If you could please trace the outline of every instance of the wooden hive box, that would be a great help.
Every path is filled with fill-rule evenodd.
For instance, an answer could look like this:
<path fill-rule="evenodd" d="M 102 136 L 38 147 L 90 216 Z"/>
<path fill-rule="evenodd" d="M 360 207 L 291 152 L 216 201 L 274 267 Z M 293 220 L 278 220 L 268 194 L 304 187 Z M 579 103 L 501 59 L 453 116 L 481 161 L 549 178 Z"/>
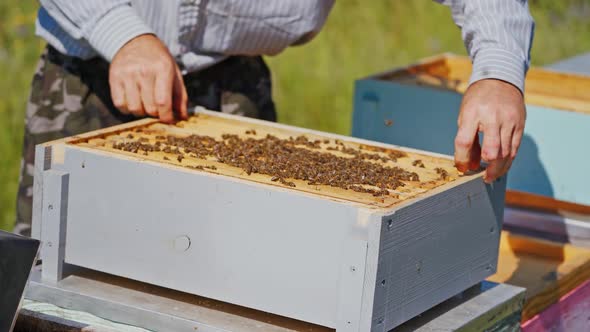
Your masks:
<path fill-rule="evenodd" d="M 562 73 L 533 67 L 529 70 L 526 81 L 527 121 L 521 146 L 508 177 L 508 199 L 520 205 L 528 205 L 522 195 L 516 196 L 519 192 L 530 193 L 583 205 L 590 206 L 590 177 L 588 173 L 590 130 L 590 77 Z M 462 96 L 467 88 L 471 70 L 471 61 L 466 57 L 445 54 L 427 59 L 406 67 L 371 76 L 356 82 L 355 89 L 353 136 L 451 155 L 454 153 L 454 139 L 457 128 L 457 118 Z"/>
<path fill-rule="evenodd" d="M 36 156 L 33 236 L 43 239 L 43 279 L 48 282 L 59 280 L 68 264 L 96 270 L 334 328 L 340 331 L 387 331 L 493 274 L 496 269 L 505 185 L 504 179 L 485 186 L 480 174 L 460 175 L 446 156 L 266 122 L 201 111 L 196 116 L 175 125 L 166 125 L 147 119 L 38 146 Z"/>

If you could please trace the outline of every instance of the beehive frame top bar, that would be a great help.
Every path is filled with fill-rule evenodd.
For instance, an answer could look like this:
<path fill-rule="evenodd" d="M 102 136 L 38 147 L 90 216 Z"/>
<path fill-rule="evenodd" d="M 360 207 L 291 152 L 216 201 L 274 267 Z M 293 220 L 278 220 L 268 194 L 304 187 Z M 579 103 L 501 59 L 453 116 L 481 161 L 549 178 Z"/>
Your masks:
<path fill-rule="evenodd" d="M 525 98 L 527 104 L 590 114 L 590 77 L 568 73 L 564 73 L 533 67 L 528 71 L 525 86 Z M 432 57 L 415 64 L 371 77 L 377 79 L 394 81 L 405 84 L 425 85 L 463 93 L 467 90 L 472 68 L 470 58 L 451 54 L 445 54 L 441 56 Z"/>
<path fill-rule="evenodd" d="M 357 203 L 367 207 L 380 208 L 390 208 L 410 199 L 419 197 L 433 189 L 459 179 L 463 176 L 454 168 L 453 161 L 449 157 L 426 153 L 417 152 L 410 149 L 394 148 L 381 144 L 364 141 L 256 120 L 239 118 L 208 111 L 199 111 L 189 120 L 170 125 L 163 124 L 153 119 L 146 119 L 69 138 L 62 141 L 71 146 L 123 158 L 133 158 L 140 162 L 151 162 L 160 164 L 165 167 L 175 167 L 191 172 L 204 172 L 227 176 L 309 193 L 333 199 Z M 397 167 L 408 173 L 417 174 L 417 179 L 412 175 L 398 186 L 391 186 L 387 183 L 373 186 L 359 183 L 350 183 L 352 189 L 346 189 L 339 186 L 315 183 L 312 181 L 285 176 L 278 177 L 234 166 L 227 162 L 220 162 L 216 155 L 200 156 L 173 145 L 167 144 L 168 136 L 182 139 L 195 134 L 221 143 L 225 139 L 252 140 L 263 140 L 268 137 L 292 144 L 295 149 L 304 149 L 317 153 L 324 153 L 344 158 L 351 158 L 363 154 L 363 162 L 372 163 L 387 170 Z M 133 149 L 143 143 L 153 146 L 160 140 L 158 151 L 144 151 L 141 147 Z M 335 176 L 343 172 L 351 171 L 346 169 L 333 169 Z M 385 194 L 379 192 L 388 187 Z"/>

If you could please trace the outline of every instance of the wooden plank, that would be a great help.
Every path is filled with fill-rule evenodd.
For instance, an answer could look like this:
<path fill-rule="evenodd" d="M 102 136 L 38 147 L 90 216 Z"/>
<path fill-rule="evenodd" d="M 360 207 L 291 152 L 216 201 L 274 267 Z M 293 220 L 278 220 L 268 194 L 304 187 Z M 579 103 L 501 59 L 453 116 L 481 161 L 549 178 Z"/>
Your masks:
<path fill-rule="evenodd" d="M 570 73 L 564 73 L 531 66 L 527 74 L 525 90 L 525 100 L 527 104 L 558 109 L 590 114 L 590 99 L 586 93 L 590 88 L 590 79 L 584 76 Z M 470 58 L 449 54 L 438 57 L 428 59 L 401 69 L 383 73 L 371 77 L 386 80 L 392 80 L 406 84 L 430 86 L 453 91 L 463 94 L 468 88 L 472 67 Z M 557 80 L 559 84 L 555 84 Z"/>
<path fill-rule="evenodd" d="M 41 259 L 47 263 L 47 268 L 43 270 L 43 278 L 49 281 L 55 282 L 62 279 L 64 266 L 66 229 L 69 177 L 68 173 L 52 170 L 47 170 L 43 172 L 43 197 L 42 216 L 43 222 L 41 226 L 43 237 L 43 243 Z"/>
<path fill-rule="evenodd" d="M 27 298 L 33 298 L 39 301 L 50 302 L 65 309 L 81 310 L 114 321 L 142 327 L 154 331 L 183 331 L 192 330 L 196 327 L 200 331 L 243 331 L 247 332 L 258 331 L 293 331 L 327 332 L 331 329 L 214 300 L 92 271 L 79 271 L 54 285 L 40 283 L 35 273 L 27 292 Z M 475 326 L 477 330 L 492 330 L 498 327 L 518 326 L 520 312 L 524 295 L 524 289 L 508 285 L 487 283 L 475 286 L 428 311 L 394 330 L 396 332 L 434 332 L 461 331 L 470 326 Z"/>
<path fill-rule="evenodd" d="M 501 238 L 497 273 L 487 279 L 496 282 L 501 282 L 526 288 L 526 301 L 523 311 L 523 322 L 547 308 L 561 297 L 579 285 L 590 277 L 590 250 L 581 248 L 566 244 L 565 245 L 512 234 L 504 231 Z"/>
<path fill-rule="evenodd" d="M 499 234 L 501 230 L 501 220 L 495 218 L 494 205 L 502 203 L 492 201 L 483 183 L 471 182 L 464 186 L 453 188 L 438 195 L 427 198 L 398 210 L 391 216 L 384 217 L 382 222 L 377 273 L 374 300 L 373 327 L 375 331 L 387 331 L 420 313 L 422 308 L 434 306 L 460 292 L 464 285 L 475 285 L 495 271 Z M 503 191 L 504 182 L 498 182 L 494 190 Z M 487 216 L 484 222 L 473 222 L 481 215 Z M 432 287 L 430 283 L 436 283 L 441 287 Z M 467 253 L 464 248 L 471 248 Z"/>
<path fill-rule="evenodd" d="M 41 270 L 37 269 L 33 275 L 30 286 L 27 290 L 26 298 L 43 303 L 50 303 L 62 308 L 86 313 L 111 321 L 156 331 L 192 331 L 197 327 L 197 331 L 214 332 L 243 331 L 274 332 L 299 331 L 326 332 L 334 330 L 320 326 L 235 305 L 136 281 L 85 269 L 80 269 L 59 282 L 54 284 L 42 283 L 39 277 Z"/>
<path fill-rule="evenodd" d="M 525 98 L 527 104 L 573 111 L 590 114 L 590 99 L 586 93 L 590 88 L 590 81 L 587 77 L 575 74 L 559 72 L 535 67 L 531 67 L 527 74 L 525 90 Z M 391 74 L 385 79 L 399 79 L 420 84 L 429 85 L 464 93 L 468 87 L 472 66 L 469 57 L 447 55 L 444 61 L 439 60 L 410 67 Z M 558 80 L 559 84 L 555 84 Z"/>
<path fill-rule="evenodd" d="M 584 331 L 588 330 L 590 318 L 590 280 L 588 280 L 560 298 L 559 301 L 553 304 L 549 307 L 529 320 L 522 324 L 522 332 L 550 332 Z"/>
<path fill-rule="evenodd" d="M 67 320 L 62 318 L 25 309 L 21 309 L 14 328 L 14 332 L 38 332 L 57 331 L 80 332 L 92 332 L 91 330 L 87 329 L 86 330 L 87 324 L 79 323 L 71 320 Z"/>
<path fill-rule="evenodd" d="M 524 289 L 508 285 L 483 282 L 482 284 L 473 287 L 459 295 L 448 300 L 420 316 L 391 331 L 394 332 L 425 332 L 476 331 L 520 331 L 520 317 L 524 301 Z"/>
<path fill-rule="evenodd" d="M 43 172 L 50 168 L 51 162 L 50 158 L 51 156 L 51 150 L 50 146 L 39 145 L 35 147 L 35 158 L 33 184 L 32 220 L 31 237 L 38 240 L 41 240 L 41 225 L 43 206 Z"/>
<path fill-rule="evenodd" d="M 550 197 L 525 192 L 510 190 L 506 194 L 506 204 L 514 207 L 534 210 L 554 213 L 567 212 L 572 212 L 577 214 L 590 215 L 590 206 L 555 199 Z"/>
<path fill-rule="evenodd" d="M 380 292 L 372 291 L 378 283 L 377 280 L 378 276 L 377 275 L 380 246 L 370 245 L 367 249 L 367 262 L 365 270 L 362 299 L 360 316 L 359 331 L 364 331 L 371 330 L 373 324 L 374 316 L 373 318 L 375 300 Z M 383 224 L 379 222 L 369 222 L 371 217 L 370 215 L 360 215 L 359 221 L 363 221 L 368 225 L 366 230 L 367 242 L 370 243 L 380 243 Z"/>
<path fill-rule="evenodd" d="M 528 210 L 510 208 L 506 209 L 503 228 L 514 233 L 519 233 L 557 242 L 568 243 L 580 247 L 590 248 L 590 216 L 564 212 L 554 214 Z"/>
<path fill-rule="evenodd" d="M 16 328 L 27 332 L 36 331 L 40 331 L 44 332 L 57 331 L 102 332 L 148 332 L 148 330 L 126 324 L 108 320 L 86 312 L 78 310 L 74 310 L 48 303 L 26 299 L 24 299 L 19 317 L 20 325 L 22 326 Z"/>

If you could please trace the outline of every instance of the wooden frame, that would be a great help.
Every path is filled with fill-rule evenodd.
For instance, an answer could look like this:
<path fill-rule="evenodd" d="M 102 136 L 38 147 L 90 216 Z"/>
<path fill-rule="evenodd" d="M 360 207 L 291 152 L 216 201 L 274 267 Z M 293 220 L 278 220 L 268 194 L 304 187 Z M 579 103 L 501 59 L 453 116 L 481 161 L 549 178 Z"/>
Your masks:
<path fill-rule="evenodd" d="M 44 178 L 36 185 L 45 195 L 36 197 L 35 225 L 44 231 L 34 230 L 44 240 L 43 257 L 58 257 L 43 264 L 71 264 L 289 317 L 345 331 L 387 331 L 493 274 L 495 270 L 503 207 L 505 180 L 501 179 L 491 185 L 484 185 L 480 174 L 464 175 L 457 173 L 448 157 L 420 151 L 200 110 L 196 119 L 173 126 L 165 126 L 153 120 L 144 120 L 38 146 L 39 160 L 43 162 L 43 174 L 52 174 L 63 180 L 67 173 L 67 194 L 61 181 Z M 181 164 L 163 161 L 162 154 L 141 155 L 110 148 L 113 139 L 121 139 L 129 130 L 141 136 L 143 131 L 164 131 L 186 136 L 190 131 L 213 136 L 229 133 L 243 135 L 245 130 L 254 129 L 261 135 L 269 133 L 281 137 L 302 135 L 336 141 L 348 147 L 367 147 L 376 151 L 399 150 L 407 155 L 394 163 L 409 168 L 418 157 L 426 164 L 426 168 L 415 167 L 422 180 L 418 183 L 409 183 L 394 196 L 381 197 L 293 180 L 295 188 L 287 187 L 259 174 L 247 174 L 237 169 L 216 164 L 216 169 L 193 169 L 211 160 L 184 159 Z M 56 226 L 44 212 L 49 204 L 63 206 L 67 212 Z M 50 239 L 59 239 L 58 248 L 65 248 L 63 255 L 53 252 L 55 243 L 49 246 Z M 59 273 L 43 274 L 46 280 L 59 279 Z M 448 171 L 443 179 L 434 170 L 437 166 Z"/>

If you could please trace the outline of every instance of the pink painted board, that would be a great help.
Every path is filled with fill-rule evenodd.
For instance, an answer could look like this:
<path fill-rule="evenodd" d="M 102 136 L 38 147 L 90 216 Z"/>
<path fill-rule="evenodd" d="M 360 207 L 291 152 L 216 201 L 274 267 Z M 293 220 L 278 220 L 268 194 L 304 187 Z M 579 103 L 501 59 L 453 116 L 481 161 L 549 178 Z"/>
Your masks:
<path fill-rule="evenodd" d="M 557 332 L 581 332 L 590 331 L 590 280 L 587 280 L 576 288 L 560 298 L 560 300 L 549 307 L 526 322 L 521 325 L 523 332 L 542 332 L 546 331 Z"/>

